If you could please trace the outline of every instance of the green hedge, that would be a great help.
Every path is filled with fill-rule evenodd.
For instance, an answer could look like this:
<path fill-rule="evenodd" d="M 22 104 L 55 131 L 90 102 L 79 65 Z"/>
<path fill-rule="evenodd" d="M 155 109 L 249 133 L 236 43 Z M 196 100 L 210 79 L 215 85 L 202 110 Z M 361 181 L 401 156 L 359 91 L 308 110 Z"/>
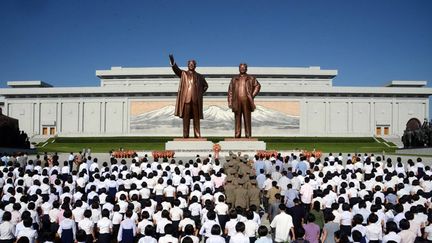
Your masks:
<path fill-rule="evenodd" d="M 120 142 L 129 143 L 153 143 L 162 142 L 164 143 L 173 139 L 173 137 L 59 137 L 55 139 L 55 143 L 122 143 Z M 285 143 L 376 143 L 373 137 L 257 137 L 258 139 L 266 142 Z M 207 137 L 208 140 L 215 142 L 222 141 L 225 137 Z"/>

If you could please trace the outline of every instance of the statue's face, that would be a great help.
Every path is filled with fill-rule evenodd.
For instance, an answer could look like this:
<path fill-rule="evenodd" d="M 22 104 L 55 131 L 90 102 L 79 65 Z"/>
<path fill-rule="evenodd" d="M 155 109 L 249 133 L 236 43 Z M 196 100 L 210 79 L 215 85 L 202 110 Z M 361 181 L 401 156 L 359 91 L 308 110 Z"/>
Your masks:
<path fill-rule="evenodd" d="M 247 65 L 243 64 L 240 64 L 239 69 L 240 74 L 246 74 L 247 70 Z"/>
<path fill-rule="evenodd" d="M 189 62 L 188 60 L 188 70 L 190 71 L 194 71 L 196 67 L 196 62 L 194 60 L 190 60 Z"/>

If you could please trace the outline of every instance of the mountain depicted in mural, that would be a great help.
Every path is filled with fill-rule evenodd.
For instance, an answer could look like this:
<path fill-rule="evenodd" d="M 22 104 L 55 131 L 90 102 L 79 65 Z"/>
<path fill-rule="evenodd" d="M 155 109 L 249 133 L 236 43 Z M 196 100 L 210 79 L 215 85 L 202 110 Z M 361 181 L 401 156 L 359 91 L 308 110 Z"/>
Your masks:
<path fill-rule="evenodd" d="M 175 127 L 177 128 L 182 126 L 182 120 L 174 115 L 175 105 L 170 105 L 159 109 L 143 113 L 136 116 L 131 116 L 130 125 L 131 130 L 138 130 L 156 129 L 164 127 Z M 256 109 L 252 114 L 252 126 L 255 128 L 267 128 L 280 130 L 291 129 L 299 129 L 299 116 L 291 116 L 284 113 L 261 106 L 258 105 Z M 216 105 L 204 106 L 204 120 L 201 120 L 201 128 L 205 129 L 234 130 L 234 113 L 227 107 L 226 107 Z"/>

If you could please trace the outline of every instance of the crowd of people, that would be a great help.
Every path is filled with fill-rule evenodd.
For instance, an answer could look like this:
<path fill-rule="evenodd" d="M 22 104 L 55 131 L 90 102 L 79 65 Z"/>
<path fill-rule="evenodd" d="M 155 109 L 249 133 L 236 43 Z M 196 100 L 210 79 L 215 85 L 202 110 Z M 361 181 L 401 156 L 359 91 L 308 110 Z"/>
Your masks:
<path fill-rule="evenodd" d="M 152 243 L 156 242 L 187 243 L 299 242 L 312 243 L 324 242 L 393 243 L 432 242 L 432 212 L 431 208 L 432 170 L 420 159 L 403 161 L 399 157 L 395 161 L 371 154 L 357 155 L 329 154 L 324 158 L 307 157 L 293 154 L 284 156 L 264 157 L 233 154 L 220 161 L 209 156 L 192 158 L 186 161 L 171 159 L 134 158 L 130 161 L 113 159 L 103 163 L 94 158 L 71 154 L 67 161 L 59 161 L 58 155 L 38 157 L 23 162 L 12 156 L 1 155 L 0 178 L 1 195 L 0 208 L 0 242 L 93 242 Z"/>

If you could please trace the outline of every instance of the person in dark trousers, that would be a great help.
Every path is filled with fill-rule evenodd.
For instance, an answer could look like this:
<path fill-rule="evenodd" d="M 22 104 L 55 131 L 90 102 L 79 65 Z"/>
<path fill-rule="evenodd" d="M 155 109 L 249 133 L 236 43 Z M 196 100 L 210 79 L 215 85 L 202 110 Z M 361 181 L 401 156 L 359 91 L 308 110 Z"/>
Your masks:
<path fill-rule="evenodd" d="M 292 216 L 293 220 L 295 235 L 297 235 L 299 229 L 302 228 L 302 224 L 304 221 L 307 213 L 303 205 L 300 204 L 300 200 L 298 199 L 294 199 L 294 207 L 288 209 L 288 214 L 290 214 Z"/>

